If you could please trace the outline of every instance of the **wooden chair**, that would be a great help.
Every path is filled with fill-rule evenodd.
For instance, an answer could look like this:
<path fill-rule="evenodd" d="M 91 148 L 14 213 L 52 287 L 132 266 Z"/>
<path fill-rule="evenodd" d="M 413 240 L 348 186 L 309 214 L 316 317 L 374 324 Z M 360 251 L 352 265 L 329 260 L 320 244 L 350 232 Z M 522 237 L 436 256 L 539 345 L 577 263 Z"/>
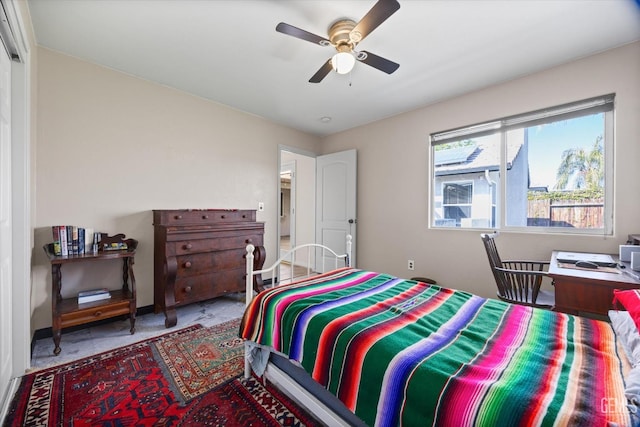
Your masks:
<path fill-rule="evenodd" d="M 541 290 L 542 279 L 550 277 L 544 267 L 548 268 L 549 262 L 539 261 L 518 261 L 514 260 L 502 261 L 499 255 L 495 242 L 496 233 L 490 234 L 480 234 L 487 253 L 492 272 L 498 288 L 497 295 L 501 300 L 512 303 L 547 309 L 552 309 L 555 304 L 555 296 L 553 291 Z"/>

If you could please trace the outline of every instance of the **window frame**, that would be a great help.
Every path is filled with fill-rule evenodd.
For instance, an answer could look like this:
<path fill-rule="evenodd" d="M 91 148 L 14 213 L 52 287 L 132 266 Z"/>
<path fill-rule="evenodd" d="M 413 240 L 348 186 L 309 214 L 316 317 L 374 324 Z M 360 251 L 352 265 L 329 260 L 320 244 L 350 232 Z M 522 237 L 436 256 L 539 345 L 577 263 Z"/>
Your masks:
<path fill-rule="evenodd" d="M 558 234 L 613 235 L 614 231 L 613 205 L 614 195 L 614 148 L 615 94 L 612 93 L 530 112 L 430 134 L 429 139 L 429 167 L 430 191 L 428 211 L 428 229 L 451 229 L 476 231 L 481 230 L 494 230 Z M 506 225 L 507 195 L 507 135 L 510 130 L 526 128 L 590 115 L 604 112 L 603 146 L 604 152 L 604 190 L 603 227 L 596 229 L 541 226 L 510 226 Z M 496 215 L 494 226 L 490 228 L 480 227 L 446 227 L 436 225 L 436 181 L 435 147 L 438 145 L 498 133 L 500 141 L 499 169 L 500 179 L 498 187 L 499 191 L 494 204 Z"/>
<path fill-rule="evenodd" d="M 473 180 L 466 179 L 462 180 L 457 180 L 445 181 L 441 183 L 442 204 L 443 212 L 443 219 L 451 219 L 453 218 L 448 218 L 444 215 L 445 207 L 468 207 L 471 214 L 473 213 L 473 196 L 475 188 Z M 457 185 L 461 186 L 465 185 L 469 185 L 471 189 L 470 190 L 471 199 L 469 203 L 445 203 L 445 187 L 448 185 Z"/>

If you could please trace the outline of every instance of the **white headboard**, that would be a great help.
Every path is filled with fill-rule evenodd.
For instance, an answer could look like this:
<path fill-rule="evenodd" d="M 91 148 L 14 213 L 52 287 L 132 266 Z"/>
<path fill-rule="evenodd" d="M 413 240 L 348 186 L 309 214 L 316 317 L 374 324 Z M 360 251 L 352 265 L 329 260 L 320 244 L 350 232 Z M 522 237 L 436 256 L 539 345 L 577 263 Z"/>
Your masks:
<path fill-rule="evenodd" d="M 329 247 L 319 244 L 306 244 L 297 246 L 286 252 L 277 260 L 270 267 L 254 271 L 254 263 L 255 257 L 254 253 L 257 248 L 251 244 L 246 245 L 246 303 L 248 306 L 254 295 L 254 277 L 264 274 L 270 273 L 273 285 L 275 286 L 275 275 L 278 267 L 284 261 L 290 262 L 292 267 L 295 265 L 296 256 L 301 250 L 306 248 L 307 260 L 306 264 L 307 272 L 307 277 L 317 273 L 311 270 L 311 256 L 319 251 L 312 251 L 313 248 L 320 250 L 321 256 L 321 267 L 320 271 L 326 271 L 325 258 L 332 258 L 334 263 L 333 270 L 340 267 L 339 263 L 341 259 L 345 266 L 349 267 L 351 262 L 352 239 L 352 235 L 346 235 L 346 254 L 338 254 Z M 262 247 L 260 253 L 262 257 L 265 251 Z"/>

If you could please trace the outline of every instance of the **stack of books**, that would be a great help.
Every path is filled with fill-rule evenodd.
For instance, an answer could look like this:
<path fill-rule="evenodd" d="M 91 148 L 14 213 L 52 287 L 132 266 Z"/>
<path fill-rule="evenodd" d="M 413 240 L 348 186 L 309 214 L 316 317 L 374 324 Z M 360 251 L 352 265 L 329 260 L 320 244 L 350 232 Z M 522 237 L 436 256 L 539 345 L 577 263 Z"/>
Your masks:
<path fill-rule="evenodd" d="M 92 302 L 111 298 L 111 295 L 106 287 L 101 289 L 97 289 L 85 291 L 78 292 L 78 304 Z"/>

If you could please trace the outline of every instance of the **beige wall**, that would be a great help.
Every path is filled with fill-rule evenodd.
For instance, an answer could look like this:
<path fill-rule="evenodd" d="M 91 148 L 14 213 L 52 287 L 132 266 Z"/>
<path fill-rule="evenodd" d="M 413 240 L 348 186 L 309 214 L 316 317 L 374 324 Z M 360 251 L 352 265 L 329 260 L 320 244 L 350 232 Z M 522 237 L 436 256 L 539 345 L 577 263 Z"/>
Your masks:
<path fill-rule="evenodd" d="M 31 216 L 29 219 L 31 224 L 35 224 L 35 210 L 36 202 L 34 184 L 36 181 L 36 171 L 37 159 L 36 155 L 37 141 L 37 100 L 38 86 L 37 76 L 38 52 L 30 16 L 29 10 L 25 2 L 17 2 L 14 3 L 22 21 L 22 28 L 25 39 L 26 48 L 28 51 L 28 58 L 24 58 L 23 65 L 29 69 L 25 72 L 28 77 L 28 94 L 29 98 L 27 102 L 29 108 L 27 113 L 29 122 L 28 125 L 28 134 L 25 138 L 29 140 L 29 159 L 28 180 L 27 187 L 31 189 L 29 193 L 29 204 L 31 208 Z M 31 243 L 33 246 L 33 233 L 31 232 Z"/>
<path fill-rule="evenodd" d="M 37 136 L 35 245 L 33 263 L 32 330 L 51 326 L 51 273 L 42 246 L 51 241 L 51 225 L 81 225 L 112 234 L 120 232 L 139 240 L 135 269 L 139 307 L 153 304 L 153 240 L 152 209 L 227 208 L 256 209 L 260 201 L 265 202 L 265 211 L 258 214 L 258 220 L 266 223 L 265 243 L 268 254 L 275 254 L 277 214 L 278 143 L 313 152 L 317 151 L 319 139 L 212 102 L 63 55 L 43 48 L 38 48 L 38 129 Z M 104 261 L 89 269 L 70 265 L 63 267 L 63 296 L 77 293 L 74 282 L 81 279 L 89 288 L 118 285 L 121 264 Z"/>
<path fill-rule="evenodd" d="M 615 155 L 614 236 L 580 236 L 504 233 L 499 237 L 498 246 L 504 258 L 547 259 L 554 248 L 616 253 L 619 244 L 624 243 L 627 233 L 640 232 L 640 180 L 637 173 L 640 154 L 640 42 L 561 66 L 338 134 L 324 138 L 322 142 L 323 154 L 353 148 L 358 149 L 358 266 L 403 276 L 431 276 L 447 286 L 472 291 L 483 296 L 495 296 L 495 287 L 478 231 L 462 230 L 429 230 L 428 225 L 428 137 L 431 133 L 608 93 L 616 92 L 615 132 L 616 144 Z M 416 271 L 407 270 L 407 259 L 415 259 Z"/>
<path fill-rule="evenodd" d="M 640 154 L 640 42 L 621 48 L 321 139 L 213 103 L 44 49 L 38 49 L 38 91 L 37 120 L 36 207 L 32 311 L 32 331 L 51 325 L 49 265 L 40 247 L 51 240 L 50 226 L 56 224 L 76 224 L 111 233 L 122 232 L 141 241 L 135 269 L 139 292 L 138 307 L 153 304 L 153 243 L 151 210 L 171 208 L 256 208 L 259 201 L 266 202 L 266 210 L 257 217 L 266 223 L 267 253 L 274 254 L 276 239 L 277 203 L 277 144 L 282 144 L 313 152 L 329 153 L 354 148 L 358 149 L 358 266 L 408 277 L 415 275 L 433 276 L 444 285 L 469 290 L 484 296 L 496 295 L 478 231 L 428 229 L 428 137 L 429 133 L 612 92 L 616 92 L 615 213 L 615 236 L 553 236 L 538 234 L 504 233 L 497 244 L 506 257 L 547 259 L 552 248 L 615 252 L 628 233 L 640 231 L 640 182 L 634 174 Z M 106 273 L 92 276 L 81 269 L 63 268 L 64 280 L 85 279 L 96 286 L 118 274 L 119 265 L 98 267 Z M 407 258 L 416 260 L 416 270 L 410 273 L 406 268 Z"/>

